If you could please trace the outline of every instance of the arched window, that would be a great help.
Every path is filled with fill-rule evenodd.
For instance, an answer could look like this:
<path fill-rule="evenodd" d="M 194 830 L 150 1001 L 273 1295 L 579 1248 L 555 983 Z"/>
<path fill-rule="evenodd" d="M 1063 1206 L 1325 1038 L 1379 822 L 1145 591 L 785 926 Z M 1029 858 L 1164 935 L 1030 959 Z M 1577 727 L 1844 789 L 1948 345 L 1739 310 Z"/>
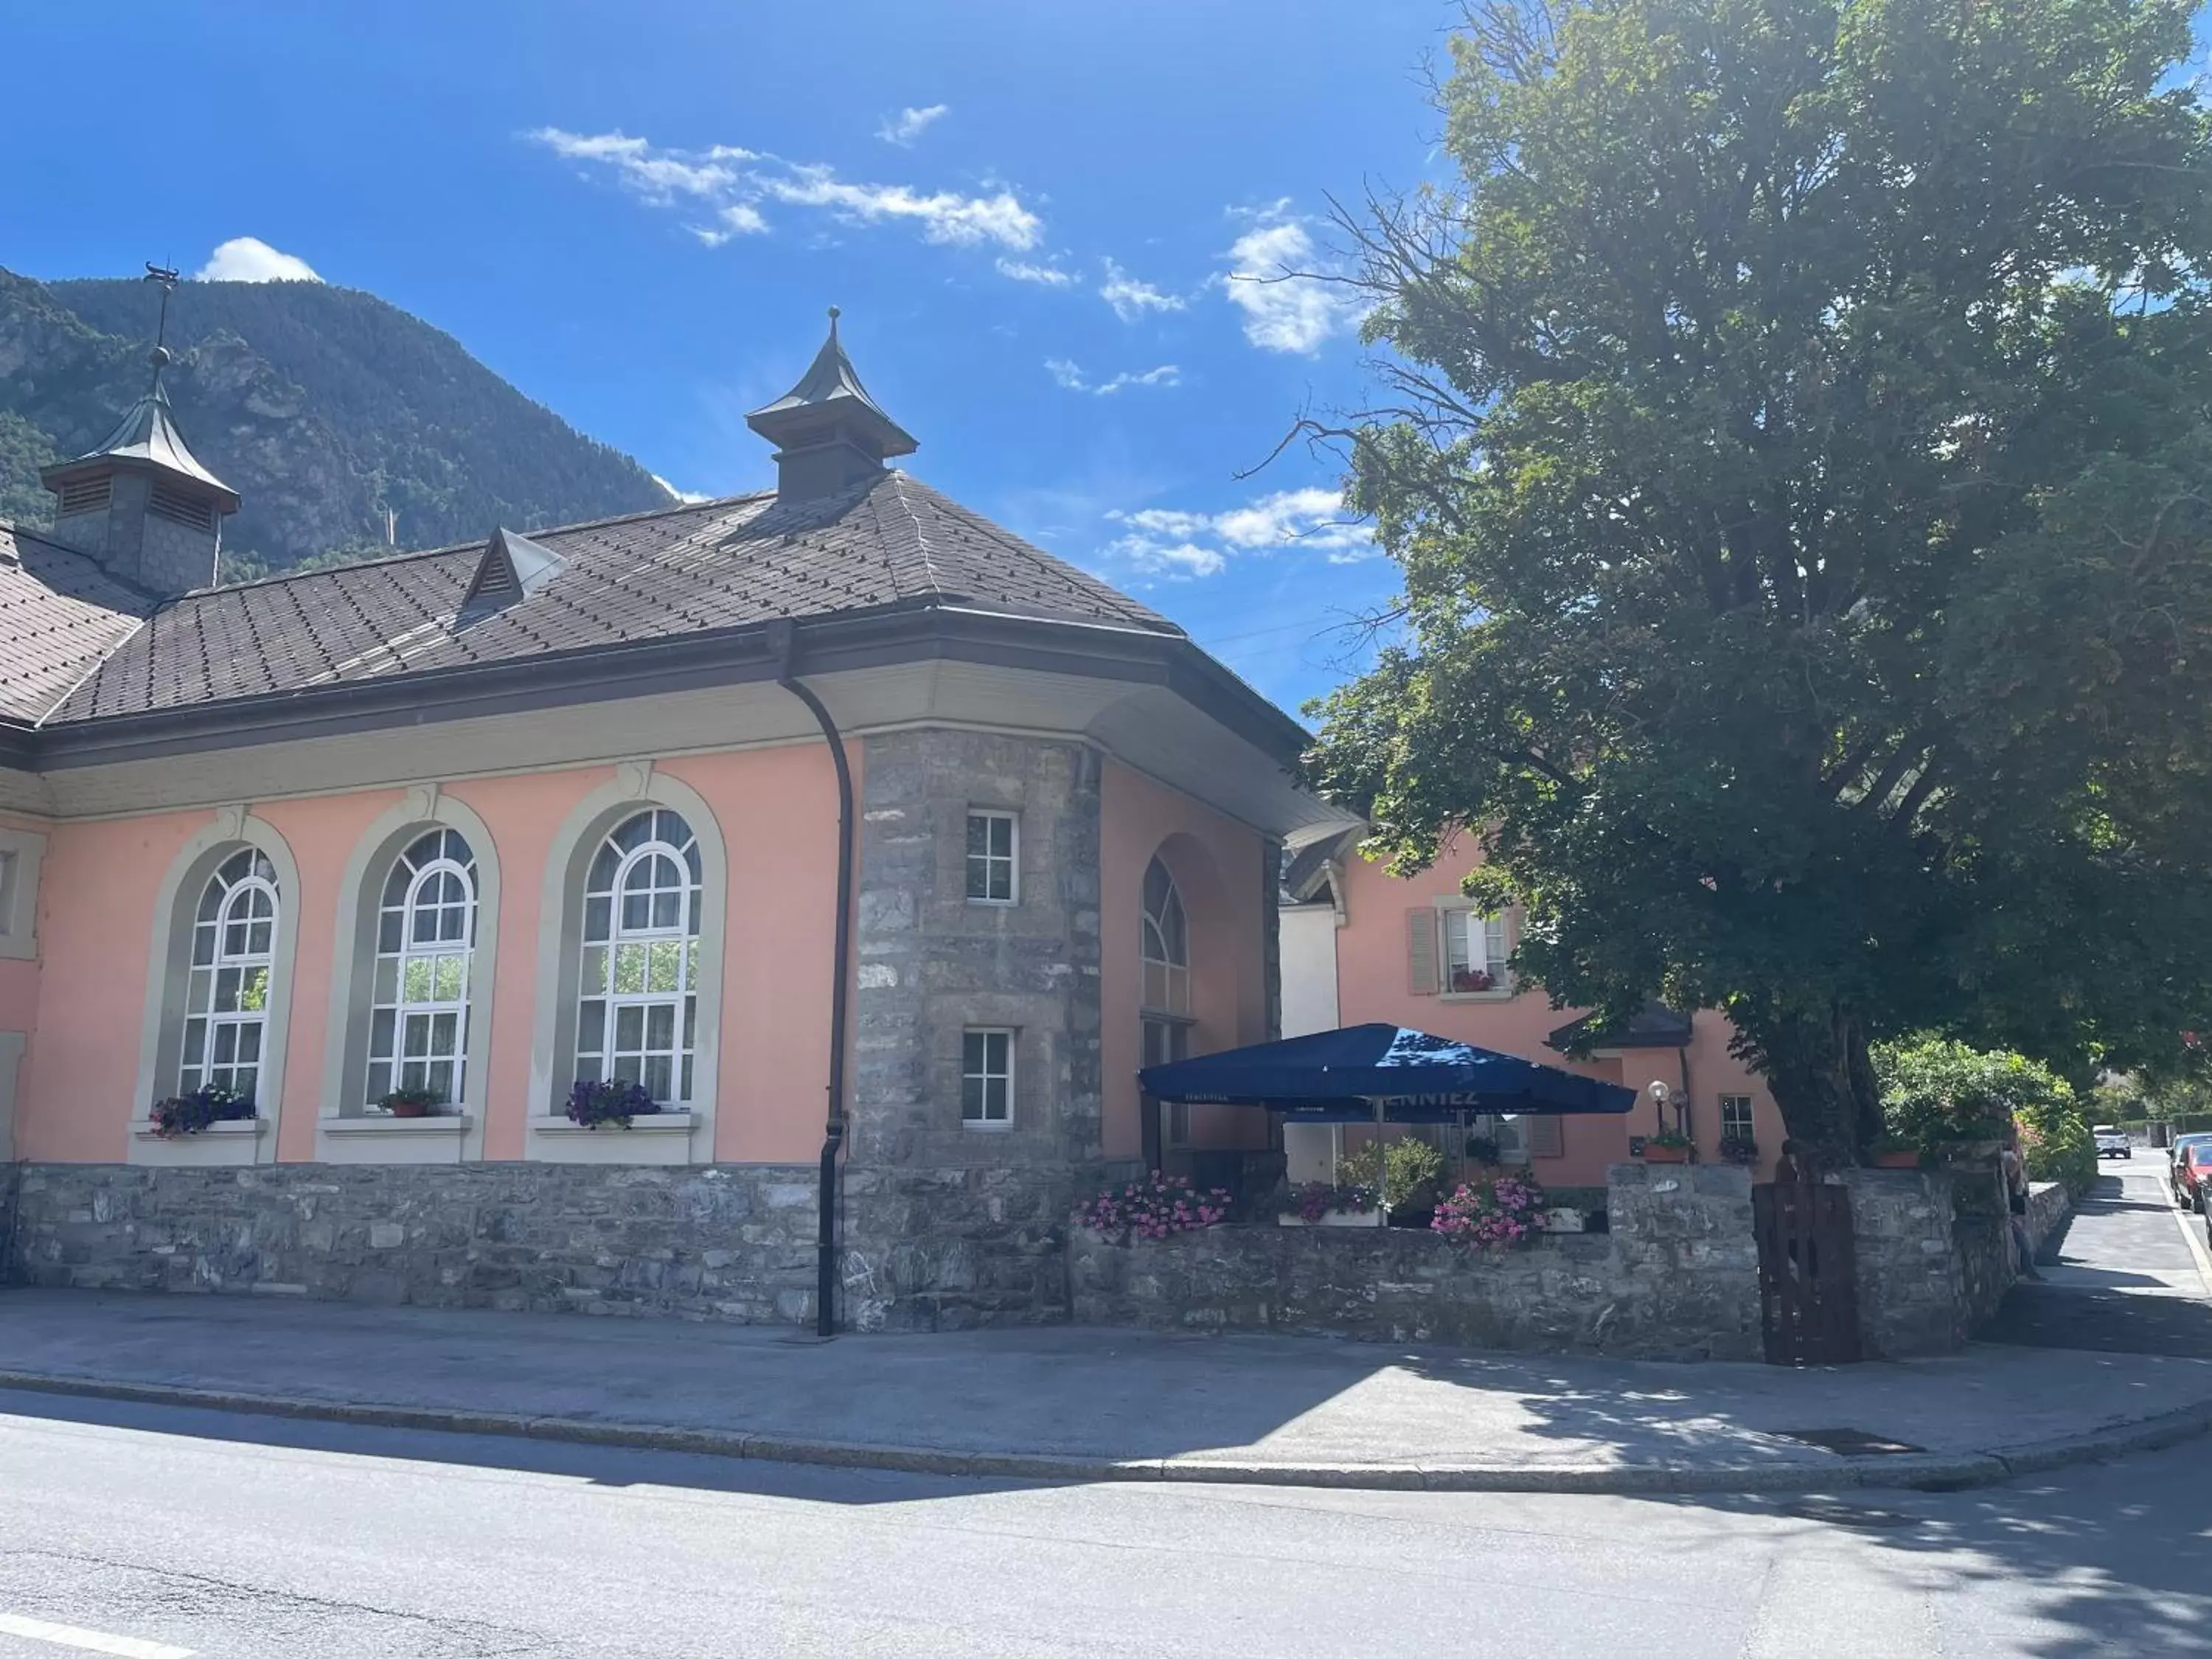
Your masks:
<path fill-rule="evenodd" d="M 1182 904 L 1170 873 L 1157 856 L 1146 872 L 1142 890 L 1142 1005 L 1147 1010 L 1185 1018 L 1189 1014 L 1189 969 L 1187 923 Z"/>
<path fill-rule="evenodd" d="M 1166 866 L 1156 856 L 1150 863 L 1143 880 L 1140 950 L 1141 1065 L 1147 1066 L 1176 1062 L 1188 1057 L 1191 1026 L 1188 923 L 1181 898 Z M 1185 1102 L 1169 1103 L 1160 1117 L 1162 1146 L 1177 1151 L 1190 1146 L 1189 1106 Z"/>
<path fill-rule="evenodd" d="M 281 896 L 272 862 L 257 849 L 246 848 L 225 860 L 204 888 L 195 918 L 179 1078 L 180 1094 L 209 1086 L 225 1088 L 246 1099 L 255 1098 L 263 1064 Z"/>
<path fill-rule="evenodd" d="M 681 813 L 663 808 L 636 812 L 608 835 L 590 864 L 585 884 L 575 1063 L 576 1078 L 638 1082 L 662 1106 L 684 1107 L 693 1098 L 702 915 L 702 860 L 696 836 Z"/>
<path fill-rule="evenodd" d="M 380 900 L 365 1099 L 374 1103 L 397 1089 L 428 1089 L 446 1103 L 461 1101 L 465 1079 L 471 971 L 477 928 L 477 870 L 473 851 L 459 831 L 441 828 L 418 836 L 393 862 Z"/>

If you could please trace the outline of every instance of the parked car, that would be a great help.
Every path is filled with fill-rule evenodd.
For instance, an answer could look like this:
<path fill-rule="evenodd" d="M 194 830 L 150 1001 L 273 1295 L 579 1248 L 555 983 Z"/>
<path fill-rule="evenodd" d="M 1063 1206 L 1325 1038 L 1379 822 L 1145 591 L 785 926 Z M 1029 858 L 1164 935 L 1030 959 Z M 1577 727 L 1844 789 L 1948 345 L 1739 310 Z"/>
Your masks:
<path fill-rule="evenodd" d="M 2093 1135 L 2099 1158 L 2113 1157 L 2132 1159 L 2132 1143 L 2126 1132 L 2114 1126 L 2097 1126 L 2093 1128 Z"/>
<path fill-rule="evenodd" d="M 2176 1200 L 2185 1207 L 2205 1212 L 2208 1186 L 2212 1186 L 2212 1137 L 2200 1137 L 2178 1152 L 2174 1164 L 2173 1189 Z"/>
<path fill-rule="evenodd" d="M 2170 1182 L 2177 1180 L 2177 1165 L 2181 1154 L 2189 1146 L 2203 1142 L 2212 1142 L 2212 1133 L 2191 1133 L 2175 1137 L 2166 1149 Z"/>

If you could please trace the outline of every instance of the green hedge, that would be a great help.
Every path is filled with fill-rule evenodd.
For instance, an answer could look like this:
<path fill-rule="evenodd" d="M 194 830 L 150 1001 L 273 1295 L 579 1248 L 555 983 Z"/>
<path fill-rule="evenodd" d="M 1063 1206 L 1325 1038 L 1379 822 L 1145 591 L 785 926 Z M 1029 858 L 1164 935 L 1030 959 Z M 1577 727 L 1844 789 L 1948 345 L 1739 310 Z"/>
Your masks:
<path fill-rule="evenodd" d="M 2083 1105 L 2069 1084 L 2046 1067 L 2016 1053 L 1975 1050 L 1954 1042 L 1928 1039 L 1881 1046 L 1874 1055 L 1888 1131 L 1927 1152 L 1940 1152 L 1946 1143 L 2000 1138 L 2009 1124 L 2017 1123 L 2028 1173 L 2033 1180 L 2062 1182 L 2077 1196 L 2098 1178 L 2099 1162 Z"/>

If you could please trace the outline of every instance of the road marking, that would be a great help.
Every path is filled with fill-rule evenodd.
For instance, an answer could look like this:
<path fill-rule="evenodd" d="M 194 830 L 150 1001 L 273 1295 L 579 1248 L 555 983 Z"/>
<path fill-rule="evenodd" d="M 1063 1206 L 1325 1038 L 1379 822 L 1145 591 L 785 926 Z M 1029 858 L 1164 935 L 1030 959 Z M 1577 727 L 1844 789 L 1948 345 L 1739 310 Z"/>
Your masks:
<path fill-rule="evenodd" d="M 2198 1228 L 2193 1224 L 2197 1218 L 2193 1212 L 2177 1205 L 2173 1212 L 2184 1235 L 2207 1297 L 2212 1299 L 2212 1249 L 2208 1249 L 2206 1240 L 2199 1236 Z"/>
<path fill-rule="evenodd" d="M 192 1659 L 193 1650 L 161 1643 L 0 1613 L 0 1634 L 12 1635 L 88 1652 L 113 1656 L 119 1659 Z"/>

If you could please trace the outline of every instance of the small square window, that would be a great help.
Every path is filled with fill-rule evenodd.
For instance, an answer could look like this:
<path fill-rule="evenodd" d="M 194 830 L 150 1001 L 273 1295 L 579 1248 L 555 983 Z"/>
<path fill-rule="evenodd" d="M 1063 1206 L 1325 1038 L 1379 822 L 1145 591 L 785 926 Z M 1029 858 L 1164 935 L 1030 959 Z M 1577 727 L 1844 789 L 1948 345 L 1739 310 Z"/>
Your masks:
<path fill-rule="evenodd" d="M 1011 904 L 1017 901 L 1017 818 L 1012 812 L 972 811 L 967 817 L 965 894 L 970 902 Z"/>
<path fill-rule="evenodd" d="M 1720 1098 L 1721 1134 L 1724 1139 L 1739 1138 L 1748 1139 L 1753 1138 L 1753 1096 L 1742 1094 L 1723 1094 Z"/>
<path fill-rule="evenodd" d="M 1005 1030 L 969 1030 L 963 1034 L 962 1112 L 963 1126 L 973 1128 L 1003 1128 L 1011 1127 L 1013 1045 L 1014 1032 Z"/>

